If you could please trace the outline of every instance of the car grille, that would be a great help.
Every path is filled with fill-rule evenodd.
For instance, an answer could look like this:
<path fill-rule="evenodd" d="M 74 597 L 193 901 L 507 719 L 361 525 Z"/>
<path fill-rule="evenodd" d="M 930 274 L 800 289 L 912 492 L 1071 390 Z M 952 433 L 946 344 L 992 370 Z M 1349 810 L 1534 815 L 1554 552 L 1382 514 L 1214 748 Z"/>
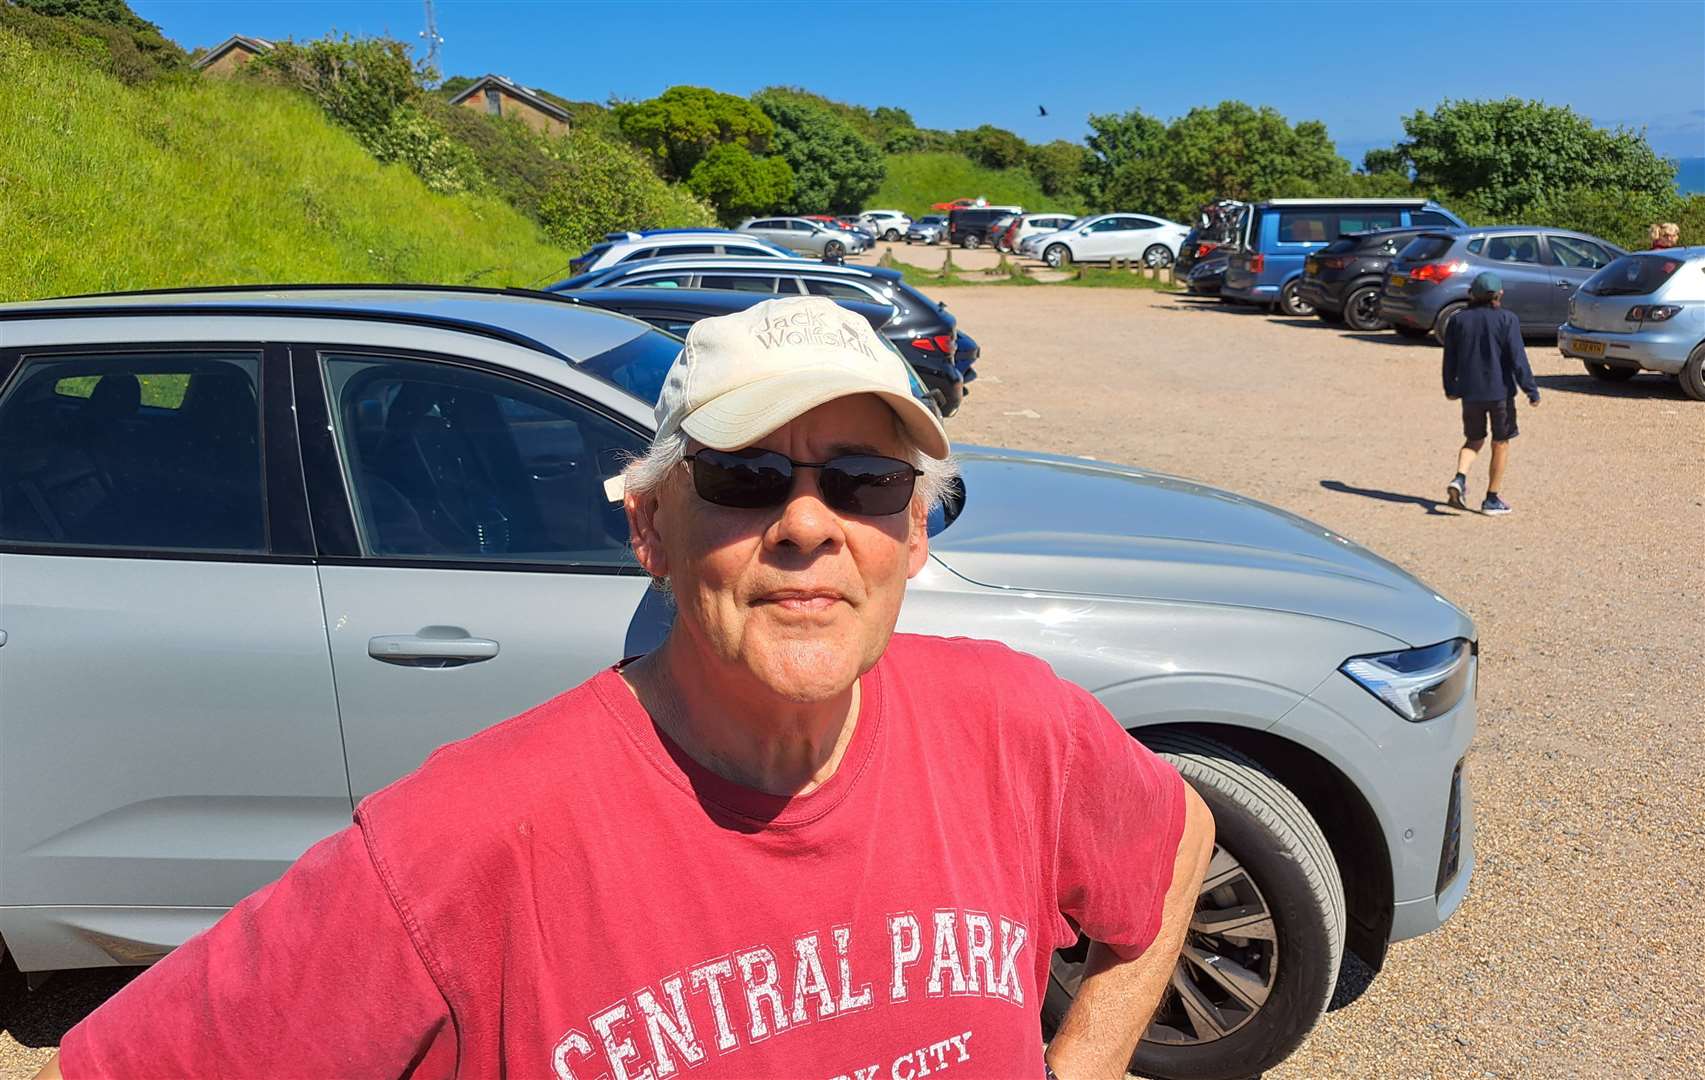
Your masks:
<path fill-rule="evenodd" d="M 1435 893 L 1442 893 L 1455 878 L 1460 870 L 1462 815 L 1462 777 L 1464 762 L 1458 760 L 1451 779 L 1445 828 Z"/>

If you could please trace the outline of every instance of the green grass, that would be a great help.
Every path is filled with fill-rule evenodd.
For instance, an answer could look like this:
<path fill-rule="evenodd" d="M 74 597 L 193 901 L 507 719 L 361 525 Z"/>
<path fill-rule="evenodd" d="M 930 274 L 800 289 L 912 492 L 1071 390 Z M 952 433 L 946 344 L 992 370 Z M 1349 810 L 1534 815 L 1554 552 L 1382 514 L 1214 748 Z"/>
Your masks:
<path fill-rule="evenodd" d="M 7 258 L 0 260 L 0 301 L 84 292 L 222 283 L 383 281 L 502 285 L 538 283 L 565 265 L 569 255 L 544 241 L 536 224 L 497 198 L 433 194 L 404 166 L 382 166 L 302 95 L 248 81 L 188 77 L 128 87 L 82 61 L 40 48 L 0 26 L 0 234 L 7 240 Z"/>
<path fill-rule="evenodd" d="M 1022 205 L 1028 211 L 1051 210 L 1068 213 L 1081 213 L 1083 208 L 1078 198 L 1045 196 L 1034 177 L 1025 169 L 995 170 L 977 165 L 961 154 L 948 152 L 889 155 L 885 160 L 887 169 L 882 186 L 866 201 L 868 206 L 898 209 L 914 217 L 941 212 L 932 210 L 930 205 L 963 197 L 984 196 L 990 203 Z"/>
<path fill-rule="evenodd" d="M 1077 267 L 1072 278 L 1057 284 L 1096 288 L 1119 288 L 1146 289 L 1158 291 L 1178 291 L 1175 283 L 1148 277 L 1141 273 L 1124 270 L 1117 271 L 1093 266 Z"/>

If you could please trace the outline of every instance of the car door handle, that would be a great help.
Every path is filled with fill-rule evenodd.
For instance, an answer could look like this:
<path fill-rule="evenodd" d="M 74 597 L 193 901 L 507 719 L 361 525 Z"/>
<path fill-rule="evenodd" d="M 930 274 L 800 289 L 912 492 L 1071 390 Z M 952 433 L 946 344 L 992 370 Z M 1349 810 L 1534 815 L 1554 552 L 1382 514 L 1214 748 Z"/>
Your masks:
<path fill-rule="evenodd" d="M 500 645 L 496 640 L 468 636 L 465 631 L 455 627 L 427 627 L 415 635 L 381 635 L 370 638 L 368 648 L 369 656 L 383 662 L 407 666 L 430 667 L 455 667 L 492 659 L 499 655 Z"/>
<path fill-rule="evenodd" d="M 1553 284 L 1560 288 L 1573 289 L 1576 287 L 1575 283 L 1567 281 L 1558 281 Z"/>

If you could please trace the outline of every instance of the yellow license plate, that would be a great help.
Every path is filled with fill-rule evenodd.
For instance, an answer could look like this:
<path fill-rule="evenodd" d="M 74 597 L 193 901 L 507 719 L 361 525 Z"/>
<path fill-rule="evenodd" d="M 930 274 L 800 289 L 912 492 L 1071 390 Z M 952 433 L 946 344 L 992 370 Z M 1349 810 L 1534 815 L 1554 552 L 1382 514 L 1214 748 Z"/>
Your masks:
<path fill-rule="evenodd" d="M 1600 357 L 1604 356 L 1606 351 L 1605 343 L 1601 342 L 1579 339 L 1571 339 L 1571 349 L 1576 353 L 1583 356 Z"/>
<path fill-rule="evenodd" d="M 1400 288 L 1407 284 L 1408 279 L 1405 275 L 1390 275 L 1388 283 L 1390 287 L 1396 288 Z"/>

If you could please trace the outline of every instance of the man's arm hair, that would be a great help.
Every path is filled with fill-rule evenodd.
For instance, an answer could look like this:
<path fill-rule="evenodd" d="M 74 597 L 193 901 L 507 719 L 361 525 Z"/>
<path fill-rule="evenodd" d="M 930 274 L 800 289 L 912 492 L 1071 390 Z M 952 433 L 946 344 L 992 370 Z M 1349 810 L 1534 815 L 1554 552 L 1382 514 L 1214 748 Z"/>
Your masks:
<path fill-rule="evenodd" d="M 1213 851 L 1214 825 L 1211 813 L 1196 791 L 1185 783 L 1185 820 L 1174 860 L 1171 882 L 1165 897 L 1159 932 L 1145 952 L 1127 961 L 1105 945 L 1091 944 L 1078 993 L 1049 1047 L 1046 1061 L 1062 1080 L 1124 1076 L 1132 1054 L 1158 1006 L 1178 960 Z"/>

